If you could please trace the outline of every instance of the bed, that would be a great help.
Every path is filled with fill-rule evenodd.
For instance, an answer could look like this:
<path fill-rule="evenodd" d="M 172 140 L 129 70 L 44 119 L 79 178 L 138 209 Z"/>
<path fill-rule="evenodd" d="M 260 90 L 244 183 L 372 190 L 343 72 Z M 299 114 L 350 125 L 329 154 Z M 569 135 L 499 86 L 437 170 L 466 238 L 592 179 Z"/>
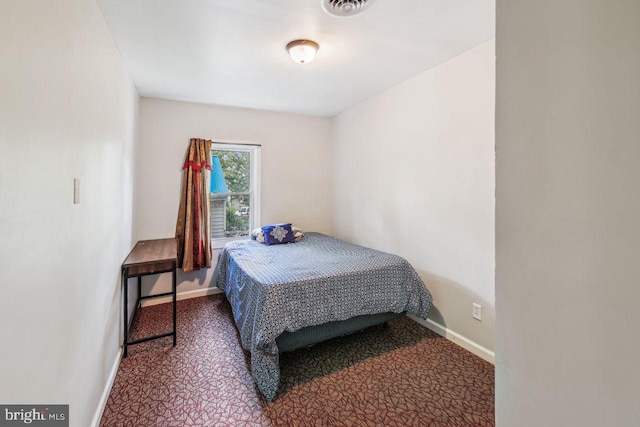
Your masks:
<path fill-rule="evenodd" d="M 401 257 L 353 244 L 319 233 L 306 233 L 300 242 L 268 246 L 253 240 L 243 240 L 227 243 L 220 253 L 214 275 L 216 286 L 224 291 L 230 304 L 243 348 L 251 353 L 251 373 L 258 388 L 268 401 L 274 399 L 279 383 L 279 351 L 290 350 L 334 336 L 345 334 L 392 318 L 408 312 L 426 319 L 432 303 L 431 294 L 410 264 Z"/>

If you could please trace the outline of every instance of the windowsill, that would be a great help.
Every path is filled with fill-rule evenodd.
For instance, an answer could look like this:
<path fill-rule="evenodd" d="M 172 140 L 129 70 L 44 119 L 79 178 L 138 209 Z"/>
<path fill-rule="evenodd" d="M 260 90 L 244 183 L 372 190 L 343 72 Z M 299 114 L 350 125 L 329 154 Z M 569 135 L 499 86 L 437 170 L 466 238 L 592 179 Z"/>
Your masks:
<path fill-rule="evenodd" d="M 242 236 L 238 237 L 224 238 L 212 239 L 212 250 L 218 250 L 223 248 L 225 244 L 232 241 L 241 240 L 246 240 L 250 239 L 250 236 Z"/>

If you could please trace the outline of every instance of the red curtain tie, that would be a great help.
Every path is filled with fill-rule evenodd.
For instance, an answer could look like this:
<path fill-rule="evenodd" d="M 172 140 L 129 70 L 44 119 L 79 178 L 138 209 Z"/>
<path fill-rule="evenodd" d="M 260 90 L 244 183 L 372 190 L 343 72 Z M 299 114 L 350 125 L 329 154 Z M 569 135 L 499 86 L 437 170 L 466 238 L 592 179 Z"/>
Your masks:
<path fill-rule="evenodd" d="M 186 161 L 183 166 L 183 169 L 188 169 L 186 168 L 191 167 L 194 171 L 199 172 L 203 167 L 209 170 L 212 170 L 212 166 L 203 161 L 198 165 L 198 164 L 192 161 Z"/>

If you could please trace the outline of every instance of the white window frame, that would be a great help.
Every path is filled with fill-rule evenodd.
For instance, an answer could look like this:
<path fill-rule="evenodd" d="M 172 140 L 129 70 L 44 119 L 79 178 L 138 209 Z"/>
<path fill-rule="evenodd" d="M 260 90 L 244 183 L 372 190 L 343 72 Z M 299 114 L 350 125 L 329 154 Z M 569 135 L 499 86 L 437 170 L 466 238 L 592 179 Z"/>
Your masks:
<path fill-rule="evenodd" d="M 260 150 L 261 146 L 259 144 L 218 140 L 212 142 L 211 147 L 211 151 L 237 151 L 250 153 L 250 183 L 251 203 L 249 215 L 249 233 L 261 223 L 260 203 L 261 199 L 260 190 L 260 159 L 261 161 Z M 238 240 L 249 239 L 251 236 L 243 236 L 239 237 L 212 238 L 212 249 L 220 249 L 228 242 Z"/>

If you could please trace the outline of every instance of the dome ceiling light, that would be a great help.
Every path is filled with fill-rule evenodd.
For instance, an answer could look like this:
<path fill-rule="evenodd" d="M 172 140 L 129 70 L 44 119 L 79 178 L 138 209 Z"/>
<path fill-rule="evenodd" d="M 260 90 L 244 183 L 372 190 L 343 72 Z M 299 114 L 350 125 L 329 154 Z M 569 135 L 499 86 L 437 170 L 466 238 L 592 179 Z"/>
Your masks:
<path fill-rule="evenodd" d="M 309 40 L 305 40 L 301 39 L 292 41 L 287 44 L 286 48 L 290 55 L 293 60 L 294 61 L 301 64 L 306 64 L 312 62 L 320 46 L 316 42 Z"/>

